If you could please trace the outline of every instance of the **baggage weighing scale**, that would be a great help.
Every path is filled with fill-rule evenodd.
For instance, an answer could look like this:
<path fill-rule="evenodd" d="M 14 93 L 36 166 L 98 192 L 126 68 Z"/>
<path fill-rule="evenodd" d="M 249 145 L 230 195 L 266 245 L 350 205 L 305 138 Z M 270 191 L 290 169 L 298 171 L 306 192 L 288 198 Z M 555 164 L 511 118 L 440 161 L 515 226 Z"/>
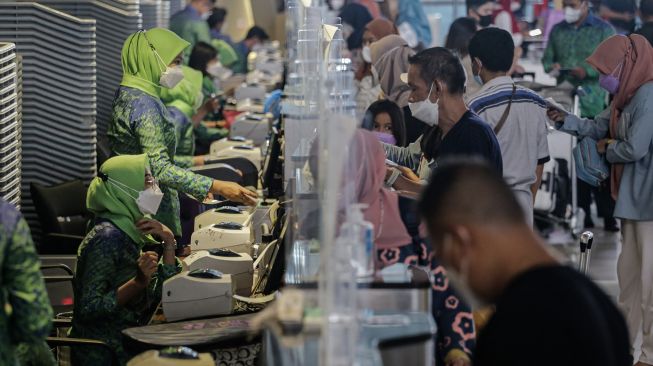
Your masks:
<path fill-rule="evenodd" d="M 239 253 L 248 253 L 252 243 L 251 229 L 250 226 L 244 226 L 240 224 L 232 222 L 222 222 L 195 231 L 191 236 L 191 241 L 190 246 L 192 251 L 215 249 L 230 249 Z"/>
<path fill-rule="evenodd" d="M 234 287 L 231 276 L 212 269 L 197 269 L 180 273 L 164 282 L 162 294 L 162 306 L 165 317 L 169 321 L 174 321 L 184 319 L 230 314 L 235 306 L 235 300 L 233 299 Z"/>
<path fill-rule="evenodd" d="M 194 252 L 182 261 L 189 271 L 201 269 L 212 269 L 231 276 L 235 289 L 235 293 L 242 296 L 250 296 L 253 283 L 253 260 L 251 256 L 245 253 L 237 253 L 233 251 L 224 249 L 211 249 L 207 251 L 198 251 Z"/>

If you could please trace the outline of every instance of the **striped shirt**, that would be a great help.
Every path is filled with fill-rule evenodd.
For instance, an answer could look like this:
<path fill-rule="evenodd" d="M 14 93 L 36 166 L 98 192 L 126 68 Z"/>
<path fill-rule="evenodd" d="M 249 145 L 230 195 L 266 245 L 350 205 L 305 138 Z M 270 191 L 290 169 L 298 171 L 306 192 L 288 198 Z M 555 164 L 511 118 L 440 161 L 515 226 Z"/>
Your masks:
<path fill-rule="evenodd" d="M 532 208 L 532 194 L 530 188 L 536 181 L 536 171 L 537 165 L 545 163 L 550 160 L 547 136 L 549 123 L 546 113 L 546 103 L 540 96 L 527 88 L 517 87 L 507 119 L 497 136 L 503 157 L 503 174 L 506 181 L 517 194 L 522 197 L 519 202 L 529 203 Z M 468 100 L 468 107 L 494 128 L 498 123 L 508 106 L 513 90 L 513 80 L 509 77 L 505 76 L 496 78 L 484 85 L 479 92 Z"/>

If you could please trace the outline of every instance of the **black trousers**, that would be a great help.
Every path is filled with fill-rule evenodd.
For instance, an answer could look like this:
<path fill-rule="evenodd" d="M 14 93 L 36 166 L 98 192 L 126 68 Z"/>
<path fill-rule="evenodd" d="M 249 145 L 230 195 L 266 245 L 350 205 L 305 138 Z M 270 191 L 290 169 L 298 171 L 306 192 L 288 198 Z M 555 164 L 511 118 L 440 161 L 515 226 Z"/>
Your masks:
<path fill-rule="evenodd" d="M 599 217 L 608 220 L 613 219 L 615 204 L 615 202 L 611 195 L 609 184 L 610 179 L 606 179 L 599 187 L 594 187 L 579 179 L 577 179 L 577 187 L 578 207 L 584 210 L 584 211 L 588 217 L 591 213 L 590 208 L 593 198 L 596 202 Z"/>

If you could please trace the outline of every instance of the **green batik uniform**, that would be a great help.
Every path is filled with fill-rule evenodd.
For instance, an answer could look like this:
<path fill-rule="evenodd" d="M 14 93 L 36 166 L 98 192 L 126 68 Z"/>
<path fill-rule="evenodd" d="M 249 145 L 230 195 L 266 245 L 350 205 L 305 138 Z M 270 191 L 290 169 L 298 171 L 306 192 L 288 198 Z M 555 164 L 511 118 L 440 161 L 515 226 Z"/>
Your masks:
<path fill-rule="evenodd" d="M 174 14 L 171 18 L 169 28 L 180 37 L 190 43 L 190 47 L 184 50 L 185 60 L 188 60 L 193 47 L 199 42 L 211 43 L 210 29 L 207 22 L 201 18 L 200 14 L 190 6 L 186 6 L 186 8 Z"/>
<path fill-rule="evenodd" d="M 202 105 L 204 98 L 202 91 L 202 81 L 203 77 L 202 73 L 187 66 L 182 66 L 184 74 L 184 79 L 173 89 L 161 88 L 161 100 L 166 106 L 176 127 L 177 140 L 176 157 L 183 156 L 194 156 L 195 146 L 192 117 Z"/>
<path fill-rule="evenodd" d="M 218 140 L 229 135 L 229 130 L 224 128 L 207 128 L 204 124 L 200 124 L 195 128 L 194 133 L 198 143 L 205 146 L 209 146 L 211 142 Z M 212 94 L 216 94 L 218 91 L 215 86 L 211 77 L 207 75 L 202 79 L 202 91 L 206 99 L 209 98 Z M 206 117 L 213 120 L 217 119 L 217 115 L 211 114 Z"/>
<path fill-rule="evenodd" d="M 223 40 L 217 39 L 211 39 L 211 45 L 217 50 L 220 63 L 225 67 L 229 68 L 235 64 L 239 59 L 238 55 L 234 49 L 230 44 Z"/>
<path fill-rule="evenodd" d="M 201 201 L 206 197 L 212 185 L 212 179 L 194 174 L 186 169 L 192 165 L 192 156 L 176 157 L 177 134 L 175 125 L 160 98 L 159 78 L 164 68 L 147 43 L 144 36 L 151 42 L 164 63 L 169 64 L 188 44 L 173 33 L 165 29 L 155 28 L 144 33 L 138 32 L 128 37 L 123 48 L 122 58 L 123 70 L 123 79 L 113 104 L 113 112 L 107 134 L 112 153 L 116 155 L 148 154 L 153 175 L 157 177 L 164 197 L 158 212 L 155 218 L 171 229 L 176 236 L 181 236 L 180 211 L 177 191 L 186 192 Z"/>
<path fill-rule="evenodd" d="M 147 159 L 145 155 L 116 156 L 106 161 L 100 169 L 109 179 L 95 178 L 91 183 L 87 196 L 87 207 L 95 216 L 95 225 L 87 235 L 78 249 L 78 259 L 73 285 L 75 300 L 72 327 L 70 333 L 72 337 L 96 339 L 106 342 L 114 351 L 123 365 L 127 362 L 128 356 L 123 349 L 121 331 L 129 327 L 147 324 L 154 310 L 160 301 L 163 282 L 181 271 L 181 266 L 178 260 L 174 266 L 160 263 L 148 287 L 138 296 L 123 306 L 117 305 L 117 290 L 124 284 L 137 276 L 138 270 L 137 260 L 142 253 L 143 244 L 154 242 L 152 238 L 141 234 L 134 223 L 143 217 L 135 201 L 138 192 L 143 190 Z M 78 347 L 72 348 L 73 363 L 77 365 L 110 365 L 111 356 L 106 350 L 96 347 Z"/>
<path fill-rule="evenodd" d="M 585 61 L 595 50 L 601 42 L 615 34 L 614 29 L 607 23 L 590 13 L 581 26 L 577 27 L 564 21 L 558 24 L 552 29 L 542 62 L 546 72 L 550 72 L 554 63 L 559 63 L 562 68 L 572 69 L 578 67 L 582 67 L 588 76 L 583 80 L 579 80 L 569 75 L 558 77 L 558 84 L 568 80 L 575 86 L 582 86 L 588 94 L 580 99 L 581 107 L 581 113 L 583 117 L 593 118 L 605 109 L 607 92 L 600 88 L 598 81 L 599 73 Z"/>
<path fill-rule="evenodd" d="M 16 353 L 35 354 L 34 350 L 47 349 L 44 341 L 50 332 L 53 314 L 42 277 L 38 256 L 30 235 L 29 227 L 16 208 L 7 202 L 0 200 L 0 262 L 2 271 L 0 277 L 0 297 L 2 304 L 0 311 L 0 364 L 9 366 L 18 364 Z M 54 361 L 51 354 L 45 360 L 39 361 L 38 365 L 52 365 Z M 20 349 L 27 349 L 31 352 L 18 352 Z"/>

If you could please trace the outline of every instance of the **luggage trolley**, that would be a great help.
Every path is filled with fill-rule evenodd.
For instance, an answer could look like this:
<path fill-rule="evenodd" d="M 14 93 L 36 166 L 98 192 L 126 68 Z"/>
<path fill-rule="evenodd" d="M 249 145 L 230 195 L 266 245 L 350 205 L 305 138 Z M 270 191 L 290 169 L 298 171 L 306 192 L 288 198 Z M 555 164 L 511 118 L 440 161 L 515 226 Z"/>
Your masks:
<path fill-rule="evenodd" d="M 573 151 L 577 143 L 576 137 L 560 131 L 550 128 L 549 141 L 551 160 L 544 167 L 542 183 L 535 201 L 534 214 L 536 220 L 549 224 L 562 226 L 574 239 L 579 238 L 583 228 L 584 214 L 578 207 L 577 200 L 577 177 Z M 562 85 L 561 87 L 549 88 L 544 87 L 539 90 L 540 94 L 545 98 L 551 97 L 576 115 L 580 117 L 580 98 L 586 93 L 581 87 L 575 88 Z"/>

